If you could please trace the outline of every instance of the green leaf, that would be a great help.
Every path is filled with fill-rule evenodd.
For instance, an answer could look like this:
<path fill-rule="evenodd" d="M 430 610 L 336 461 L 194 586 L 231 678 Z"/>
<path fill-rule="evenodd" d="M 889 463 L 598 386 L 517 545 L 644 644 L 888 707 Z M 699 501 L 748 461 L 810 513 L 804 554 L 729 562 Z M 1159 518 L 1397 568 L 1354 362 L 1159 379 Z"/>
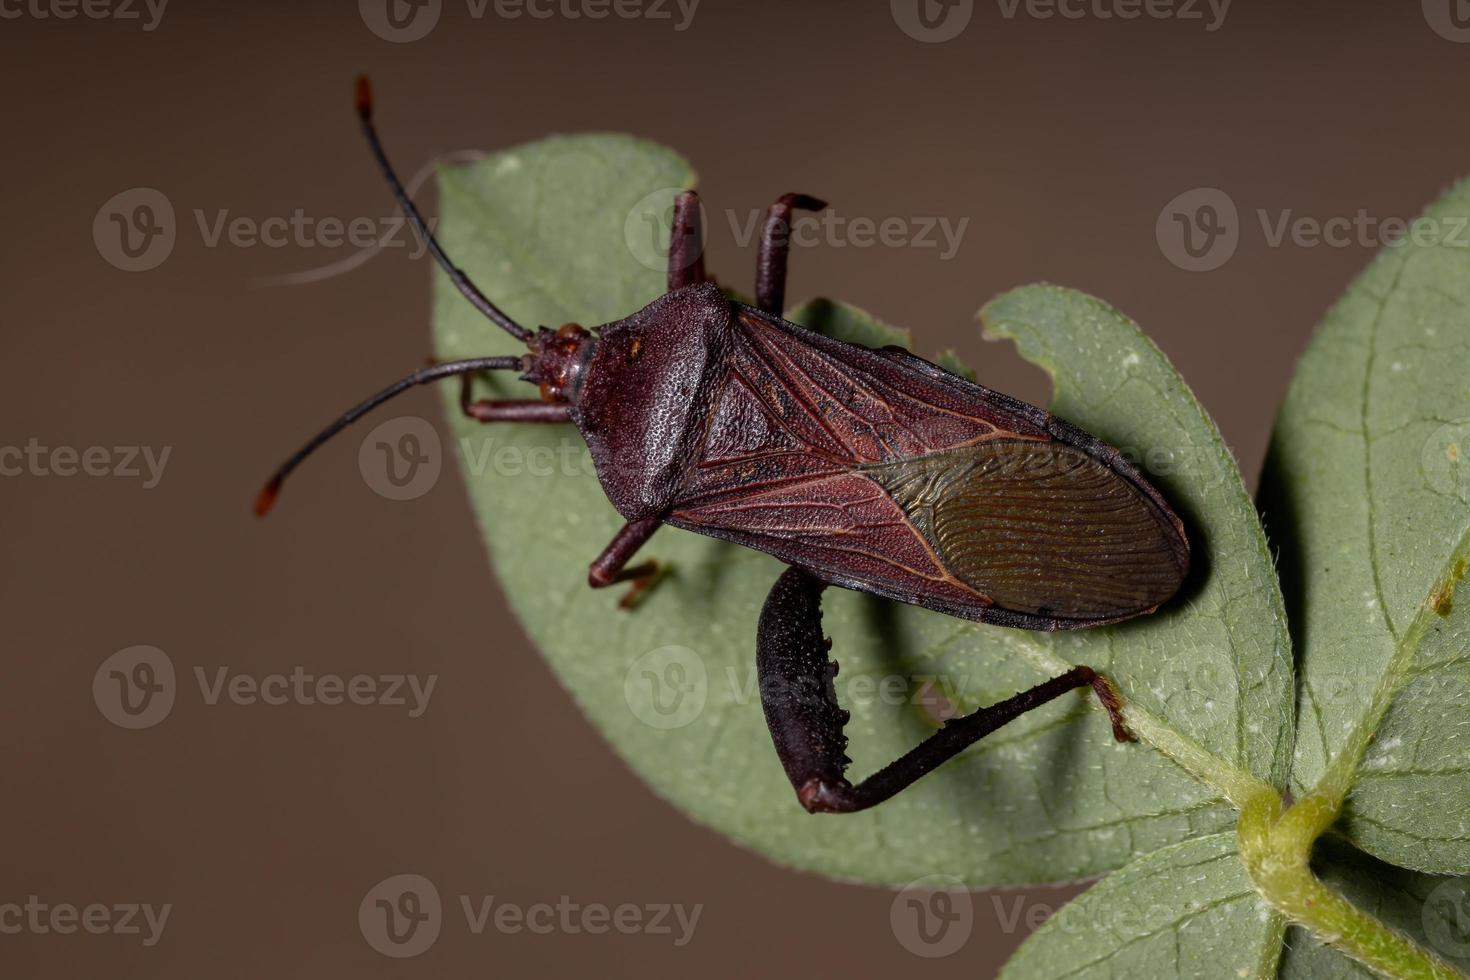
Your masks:
<path fill-rule="evenodd" d="M 1022 355 L 1045 368 L 1055 379 L 1054 413 L 1077 423 L 1123 452 L 1167 497 L 1185 521 L 1192 545 L 1192 573 L 1180 597 L 1159 613 L 1115 626 L 1069 634 L 1003 633 L 1012 648 L 1027 647 L 1106 667 L 1129 703 L 1147 711 L 1230 767 L 1276 786 L 1284 785 L 1291 758 L 1293 682 L 1286 618 L 1272 563 L 1254 507 L 1218 430 L 1159 350 L 1128 320 L 1096 298 L 1058 287 L 1036 286 L 1014 290 L 987 304 L 981 315 L 991 335 L 1014 338 Z"/>
<path fill-rule="evenodd" d="M 754 650 L 757 613 L 781 566 L 767 556 L 673 529 L 662 529 L 643 551 L 672 569 L 632 614 L 618 611 L 616 590 L 588 590 L 586 567 L 620 526 L 569 426 L 479 425 L 462 418 L 445 392 L 469 492 L 501 581 L 517 616 L 587 716 L 650 785 L 689 815 L 786 864 L 845 878 L 894 884 L 944 872 L 975 886 L 1075 879 L 1122 866 L 1137 855 L 1232 824 L 1222 787 L 1202 784 L 1147 745 L 1115 745 L 1101 711 L 1079 693 L 1034 712 L 872 812 L 838 818 L 812 818 L 799 809 L 770 744 L 756 690 Z M 988 309 L 993 329 L 1011 335 L 1058 376 L 1062 414 L 1118 444 L 1166 453 L 1174 473 L 1154 473 L 1195 529 L 1203 578 L 1175 608 L 1132 625 L 1053 637 L 985 627 L 843 590 L 828 593 L 825 624 L 840 663 L 838 694 L 849 710 L 854 777 L 873 771 L 935 730 L 936 703 L 966 711 L 1016 692 L 1079 661 L 1109 669 L 1175 747 L 1229 773 L 1237 766 L 1278 784 L 1284 777 L 1290 733 L 1291 678 L 1277 593 L 1254 514 L 1218 434 L 1166 361 L 1132 324 L 1095 301 L 1050 288 L 1015 293 Z M 625 137 L 571 137 L 527 145 L 442 173 L 442 238 L 448 251 L 508 313 L 529 324 L 601 323 L 629 314 L 663 291 L 655 229 L 665 226 L 674 191 L 694 181 L 687 164 L 665 149 Z M 517 345 L 470 309 L 441 276 L 437 282 L 435 332 L 442 357 L 514 352 Z M 855 310 L 820 302 L 790 314 L 814 327 L 874 345 L 904 338 Z M 499 378 L 476 389 L 486 397 L 529 397 L 526 386 Z"/>
<path fill-rule="evenodd" d="M 1136 976 L 1159 977 L 1282 978 L 1286 980 L 1342 980 L 1380 976 L 1307 930 L 1287 923 L 1259 897 L 1243 870 L 1234 834 L 1217 834 L 1189 840 L 1135 860 L 1066 905 L 1024 943 L 1002 973 L 1003 980 Z M 1328 845 L 1316 869 L 1325 881 L 1375 918 L 1462 969 L 1470 967 L 1470 878 L 1441 878 L 1387 865 L 1343 845 Z"/>
<path fill-rule="evenodd" d="M 1277 423 L 1263 480 L 1262 503 L 1282 557 L 1283 586 L 1291 603 L 1302 675 L 1294 784 L 1302 790 L 1322 782 L 1326 792 L 1345 803 L 1341 830 L 1356 844 L 1394 864 L 1426 871 L 1470 872 L 1470 614 L 1462 585 L 1470 543 L 1470 341 L 1470 183 L 1461 183 L 1427 211 L 1408 242 L 1385 248 L 1330 313 L 1302 359 Z"/>
<path fill-rule="evenodd" d="M 1233 833 L 1197 838 L 1138 859 L 1108 877 L 1064 907 L 1026 941 L 1002 973 L 1003 980 L 1015 980 L 1129 976 L 1160 977 L 1281 978 L 1285 980 L 1342 980 L 1380 976 L 1307 930 L 1287 923 L 1257 895 L 1243 870 Z M 1470 966 L 1470 879 L 1447 879 L 1389 866 L 1342 845 L 1327 846 L 1317 869 L 1325 881 L 1378 920 L 1463 969 Z"/>
<path fill-rule="evenodd" d="M 1060 910 L 1029 937 L 1001 974 L 1002 980 L 1050 980 L 1127 977 L 1196 977 L 1251 978 L 1276 976 L 1286 923 L 1259 898 L 1245 874 L 1231 832 L 1205 836 L 1161 849 L 1122 867 Z"/>

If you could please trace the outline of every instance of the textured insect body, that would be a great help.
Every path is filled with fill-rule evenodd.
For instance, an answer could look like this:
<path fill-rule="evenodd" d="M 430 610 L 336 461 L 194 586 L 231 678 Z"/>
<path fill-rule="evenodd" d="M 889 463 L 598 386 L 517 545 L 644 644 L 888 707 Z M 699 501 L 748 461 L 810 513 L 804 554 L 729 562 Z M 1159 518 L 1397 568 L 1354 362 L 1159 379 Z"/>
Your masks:
<path fill-rule="evenodd" d="M 1189 561 L 1181 526 L 1160 496 L 1109 447 L 1034 407 L 997 394 L 898 348 L 872 350 L 834 340 L 729 299 L 708 282 L 666 294 L 632 317 L 585 336 L 585 383 L 550 393 L 571 403 L 570 417 L 585 437 L 608 499 L 629 522 L 662 515 L 663 522 L 771 553 L 837 584 L 973 619 L 1043 629 L 1096 625 L 1149 611 L 1175 592 Z"/>
<path fill-rule="evenodd" d="M 854 786 L 845 779 L 846 713 L 837 704 L 819 606 L 823 589 L 832 583 L 974 620 L 1033 629 L 1081 628 L 1148 613 L 1176 593 L 1189 567 L 1189 549 L 1182 524 L 1161 495 L 1112 448 L 1047 412 L 977 385 L 897 347 L 871 349 L 826 337 L 781 319 L 791 214 L 826 205 L 805 195 L 786 194 L 768 209 L 757 266 L 756 307 L 734 302 L 704 276 L 698 197 L 689 191 L 676 198 L 666 294 L 624 319 L 590 330 L 576 324 L 529 331 L 497 308 L 439 248 L 386 159 L 371 121 L 370 93 L 362 81 L 357 100 L 366 138 L 407 217 L 461 293 L 490 319 L 528 346 L 528 354 L 456 361 L 415 372 L 347 412 L 281 465 L 257 498 L 257 514 L 269 509 L 285 477 L 318 445 L 377 405 L 414 385 L 460 375 L 462 410 L 481 422 L 574 423 L 588 445 L 602 488 L 627 523 L 589 567 L 592 587 L 632 582 L 625 604 L 655 581 L 657 562 L 628 563 L 659 527 L 668 524 L 768 552 L 791 566 L 772 589 L 756 628 L 763 705 L 779 757 L 802 804 L 811 811 L 853 811 L 880 803 L 1002 724 L 1079 686 L 1092 686 L 1109 712 L 1117 738 L 1127 739 L 1117 698 L 1107 681 L 1084 666 L 948 724 L 901 758 Z M 539 387 L 541 400 L 474 400 L 472 376 L 488 370 L 513 370 Z"/>
<path fill-rule="evenodd" d="M 599 479 L 613 506 L 630 522 L 665 514 L 678 497 L 683 482 L 697 466 L 710 432 L 711 413 L 725 369 L 730 339 L 730 305 L 714 286 L 700 286 L 667 293 L 631 317 L 599 329 L 586 370 L 586 380 L 578 390 L 554 392 L 553 397 L 570 397 L 570 417 L 586 441 Z"/>

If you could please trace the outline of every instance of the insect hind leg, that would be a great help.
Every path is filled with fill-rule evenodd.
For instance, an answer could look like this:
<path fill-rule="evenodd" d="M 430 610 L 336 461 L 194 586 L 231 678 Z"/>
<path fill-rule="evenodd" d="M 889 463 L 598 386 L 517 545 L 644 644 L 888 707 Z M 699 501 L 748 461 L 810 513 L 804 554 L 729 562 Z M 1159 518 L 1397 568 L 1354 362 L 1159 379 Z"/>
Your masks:
<path fill-rule="evenodd" d="M 1093 687 L 1111 717 L 1115 736 L 1121 741 L 1132 740 L 1122 724 L 1119 700 L 1107 680 L 1088 667 L 1080 666 L 1008 699 L 953 720 L 900 758 L 853 786 L 845 777 L 847 739 L 843 731 L 850 715 L 838 705 L 833 684 L 838 665 L 827 658 L 831 642 L 823 637 L 820 599 L 826 584 L 795 566 L 783 573 L 771 590 L 759 619 L 757 659 L 762 703 L 777 752 L 801 804 L 810 812 L 857 812 L 887 800 L 981 738 L 1023 714 L 1080 687 Z"/>
<path fill-rule="evenodd" d="M 763 311 L 779 317 L 783 310 L 790 244 L 792 216 L 795 210 L 821 211 L 827 207 L 826 202 L 808 195 L 797 193 L 786 193 L 770 205 L 762 230 L 756 273 L 756 306 Z"/>

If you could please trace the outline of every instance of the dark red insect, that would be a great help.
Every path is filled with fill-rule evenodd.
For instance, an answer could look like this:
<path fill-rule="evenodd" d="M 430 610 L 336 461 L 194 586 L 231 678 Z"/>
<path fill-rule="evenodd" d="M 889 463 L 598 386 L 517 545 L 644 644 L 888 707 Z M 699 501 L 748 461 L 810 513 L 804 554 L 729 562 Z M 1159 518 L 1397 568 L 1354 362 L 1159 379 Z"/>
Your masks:
<path fill-rule="evenodd" d="M 776 748 L 802 804 L 811 811 L 853 811 L 881 802 L 1001 724 L 1078 686 L 1093 685 L 1111 714 L 1117 737 L 1127 739 L 1116 698 L 1105 680 L 1085 666 L 947 725 L 902 758 L 855 786 L 845 779 L 845 712 L 838 707 L 821 623 L 820 594 L 831 583 L 972 620 L 1042 630 L 1091 627 L 1150 612 L 1177 592 L 1189 565 L 1189 549 L 1182 525 L 1161 495 L 1111 447 L 1047 412 L 979 386 L 899 348 L 871 349 L 831 339 L 780 318 L 792 211 L 826 207 L 816 199 L 788 193 L 770 207 L 761 239 L 755 308 L 731 300 L 704 276 L 698 198 L 691 190 L 676 199 L 666 294 L 627 318 L 588 331 L 577 324 L 530 332 L 500 311 L 448 259 L 428 231 L 385 157 L 371 120 L 370 90 L 362 79 L 357 100 L 365 135 L 402 208 L 460 291 L 490 319 L 528 345 L 528 354 L 439 364 L 409 376 L 346 413 L 286 462 L 261 491 L 256 512 L 265 514 L 286 475 L 318 445 L 371 408 L 413 385 L 459 374 L 465 414 L 482 421 L 574 423 L 587 442 L 601 485 L 627 523 L 589 567 L 592 587 L 633 582 L 625 603 L 654 579 L 657 563 L 628 564 L 657 528 L 666 523 L 770 553 L 792 566 L 776 583 L 760 616 L 757 651 L 763 702 Z M 514 370 L 540 387 L 541 401 L 473 400 L 472 375 L 487 370 Z"/>

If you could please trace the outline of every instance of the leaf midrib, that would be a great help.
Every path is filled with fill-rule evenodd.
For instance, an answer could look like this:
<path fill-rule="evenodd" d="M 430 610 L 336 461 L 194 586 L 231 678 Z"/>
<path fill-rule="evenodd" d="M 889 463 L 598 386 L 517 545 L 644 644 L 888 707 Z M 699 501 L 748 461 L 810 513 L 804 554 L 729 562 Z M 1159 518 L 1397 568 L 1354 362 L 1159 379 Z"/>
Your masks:
<path fill-rule="evenodd" d="M 1343 748 L 1332 760 L 1314 792 L 1324 793 L 1339 806 L 1351 789 L 1368 748 L 1401 687 L 1412 674 L 1413 661 L 1433 624 L 1443 617 L 1434 608 L 1428 597 L 1438 587 L 1453 588 L 1456 582 L 1453 573 L 1459 563 L 1470 562 L 1470 526 L 1467 526 L 1429 587 L 1423 590 L 1424 595 L 1408 628 L 1399 639 L 1368 704 L 1346 739 Z"/>
<path fill-rule="evenodd" d="M 1451 578 L 1457 563 L 1470 558 L 1470 524 L 1465 529 L 1431 582 L 1422 588 L 1422 597 L 1409 627 L 1400 635 L 1387 600 L 1378 552 L 1376 504 L 1373 489 L 1374 456 L 1371 423 L 1374 369 L 1378 358 L 1378 343 L 1382 321 L 1388 306 L 1396 294 L 1413 253 L 1401 257 L 1392 280 L 1379 298 L 1367 339 L 1360 412 L 1361 430 L 1358 434 L 1363 441 L 1367 540 L 1377 608 L 1395 645 L 1365 710 L 1357 719 L 1338 753 L 1331 759 L 1314 792 L 1324 794 L 1338 809 L 1355 783 L 1370 744 L 1401 687 L 1412 674 L 1411 665 L 1436 618 L 1440 618 L 1428 596 L 1443 583 L 1451 590 L 1456 582 Z M 1325 747 L 1325 736 L 1319 716 L 1317 729 Z"/>

